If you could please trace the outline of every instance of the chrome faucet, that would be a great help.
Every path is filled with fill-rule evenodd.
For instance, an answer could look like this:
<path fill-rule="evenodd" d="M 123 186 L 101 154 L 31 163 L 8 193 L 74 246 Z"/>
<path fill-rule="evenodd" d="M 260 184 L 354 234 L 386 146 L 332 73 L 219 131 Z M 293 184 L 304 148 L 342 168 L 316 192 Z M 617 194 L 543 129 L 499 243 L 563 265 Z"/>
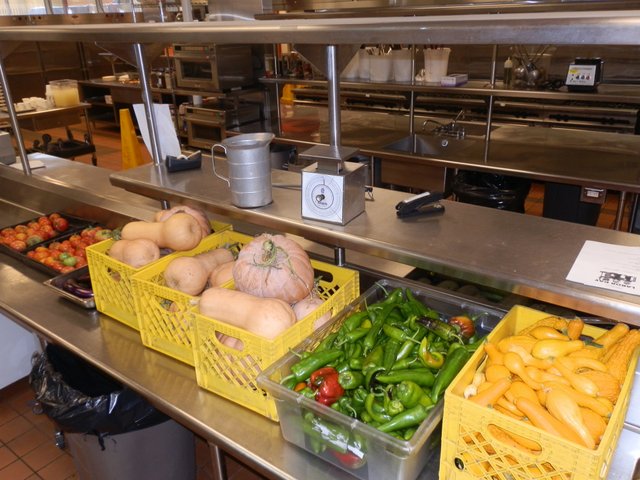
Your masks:
<path fill-rule="evenodd" d="M 444 124 L 432 119 L 428 119 L 423 122 L 422 127 L 423 131 L 425 131 L 428 124 L 432 123 L 437 125 L 431 132 L 441 136 L 449 137 L 453 137 L 457 139 L 464 139 L 466 135 L 464 126 L 459 126 L 458 122 L 465 119 L 466 109 L 461 109 L 450 123 Z"/>

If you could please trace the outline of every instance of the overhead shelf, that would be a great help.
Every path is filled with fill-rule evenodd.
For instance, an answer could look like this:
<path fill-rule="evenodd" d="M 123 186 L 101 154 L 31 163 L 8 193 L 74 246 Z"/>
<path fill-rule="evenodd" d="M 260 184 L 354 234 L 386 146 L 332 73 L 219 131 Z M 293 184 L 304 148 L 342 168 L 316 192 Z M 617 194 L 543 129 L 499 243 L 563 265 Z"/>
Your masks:
<path fill-rule="evenodd" d="M 537 44 L 545 43 L 559 45 L 640 45 L 640 10 L 616 11 L 485 14 L 448 15 L 429 17 L 366 17 L 257 20 L 253 21 L 144 23 L 85 25 L 50 25 L 5 27 L 0 32 L 0 41 L 87 41 L 125 43 L 213 42 L 218 43 L 258 44 L 285 42 L 324 45 L 330 41 L 334 45 L 371 43 L 434 44 L 468 45 L 473 44 Z"/>

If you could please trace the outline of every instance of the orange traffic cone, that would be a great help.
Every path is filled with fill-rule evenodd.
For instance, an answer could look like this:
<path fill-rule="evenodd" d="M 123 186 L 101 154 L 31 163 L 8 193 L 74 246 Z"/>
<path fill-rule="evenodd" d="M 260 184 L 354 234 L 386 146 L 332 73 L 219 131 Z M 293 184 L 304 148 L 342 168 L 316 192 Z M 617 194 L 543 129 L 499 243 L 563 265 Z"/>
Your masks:
<path fill-rule="evenodd" d="M 122 169 L 124 170 L 142 165 L 144 162 L 142 158 L 141 148 L 139 143 L 137 137 L 129 109 L 119 109 L 121 137 L 122 155 Z"/>

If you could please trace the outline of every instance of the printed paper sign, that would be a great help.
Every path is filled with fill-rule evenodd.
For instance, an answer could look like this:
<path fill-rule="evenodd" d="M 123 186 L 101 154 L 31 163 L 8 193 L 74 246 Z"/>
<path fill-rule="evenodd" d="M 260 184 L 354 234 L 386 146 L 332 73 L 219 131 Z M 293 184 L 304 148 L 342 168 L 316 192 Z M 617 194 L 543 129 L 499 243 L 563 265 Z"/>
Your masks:
<path fill-rule="evenodd" d="M 566 278 L 568 280 L 588 285 L 617 291 L 640 296 L 640 247 L 624 246 L 591 241 L 586 241 Z"/>

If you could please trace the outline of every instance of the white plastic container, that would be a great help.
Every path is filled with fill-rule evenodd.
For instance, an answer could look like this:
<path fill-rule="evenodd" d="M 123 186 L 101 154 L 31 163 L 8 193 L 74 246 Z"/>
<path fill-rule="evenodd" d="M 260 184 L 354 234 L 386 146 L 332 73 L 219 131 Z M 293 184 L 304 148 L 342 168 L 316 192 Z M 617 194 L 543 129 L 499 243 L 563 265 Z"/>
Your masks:
<path fill-rule="evenodd" d="M 428 48 L 424 50 L 425 80 L 428 83 L 435 83 L 440 84 L 441 78 L 447 74 L 449 57 L 451 50 L 450 48 Z"/>
<path fill-rule="evenodd" d="M 412 51 L 409 49 L 401 49 L 399 50 L 392 50 L 393 72 L 394 81 L 399 82 L 410 82 L 412 78 Z"/>

